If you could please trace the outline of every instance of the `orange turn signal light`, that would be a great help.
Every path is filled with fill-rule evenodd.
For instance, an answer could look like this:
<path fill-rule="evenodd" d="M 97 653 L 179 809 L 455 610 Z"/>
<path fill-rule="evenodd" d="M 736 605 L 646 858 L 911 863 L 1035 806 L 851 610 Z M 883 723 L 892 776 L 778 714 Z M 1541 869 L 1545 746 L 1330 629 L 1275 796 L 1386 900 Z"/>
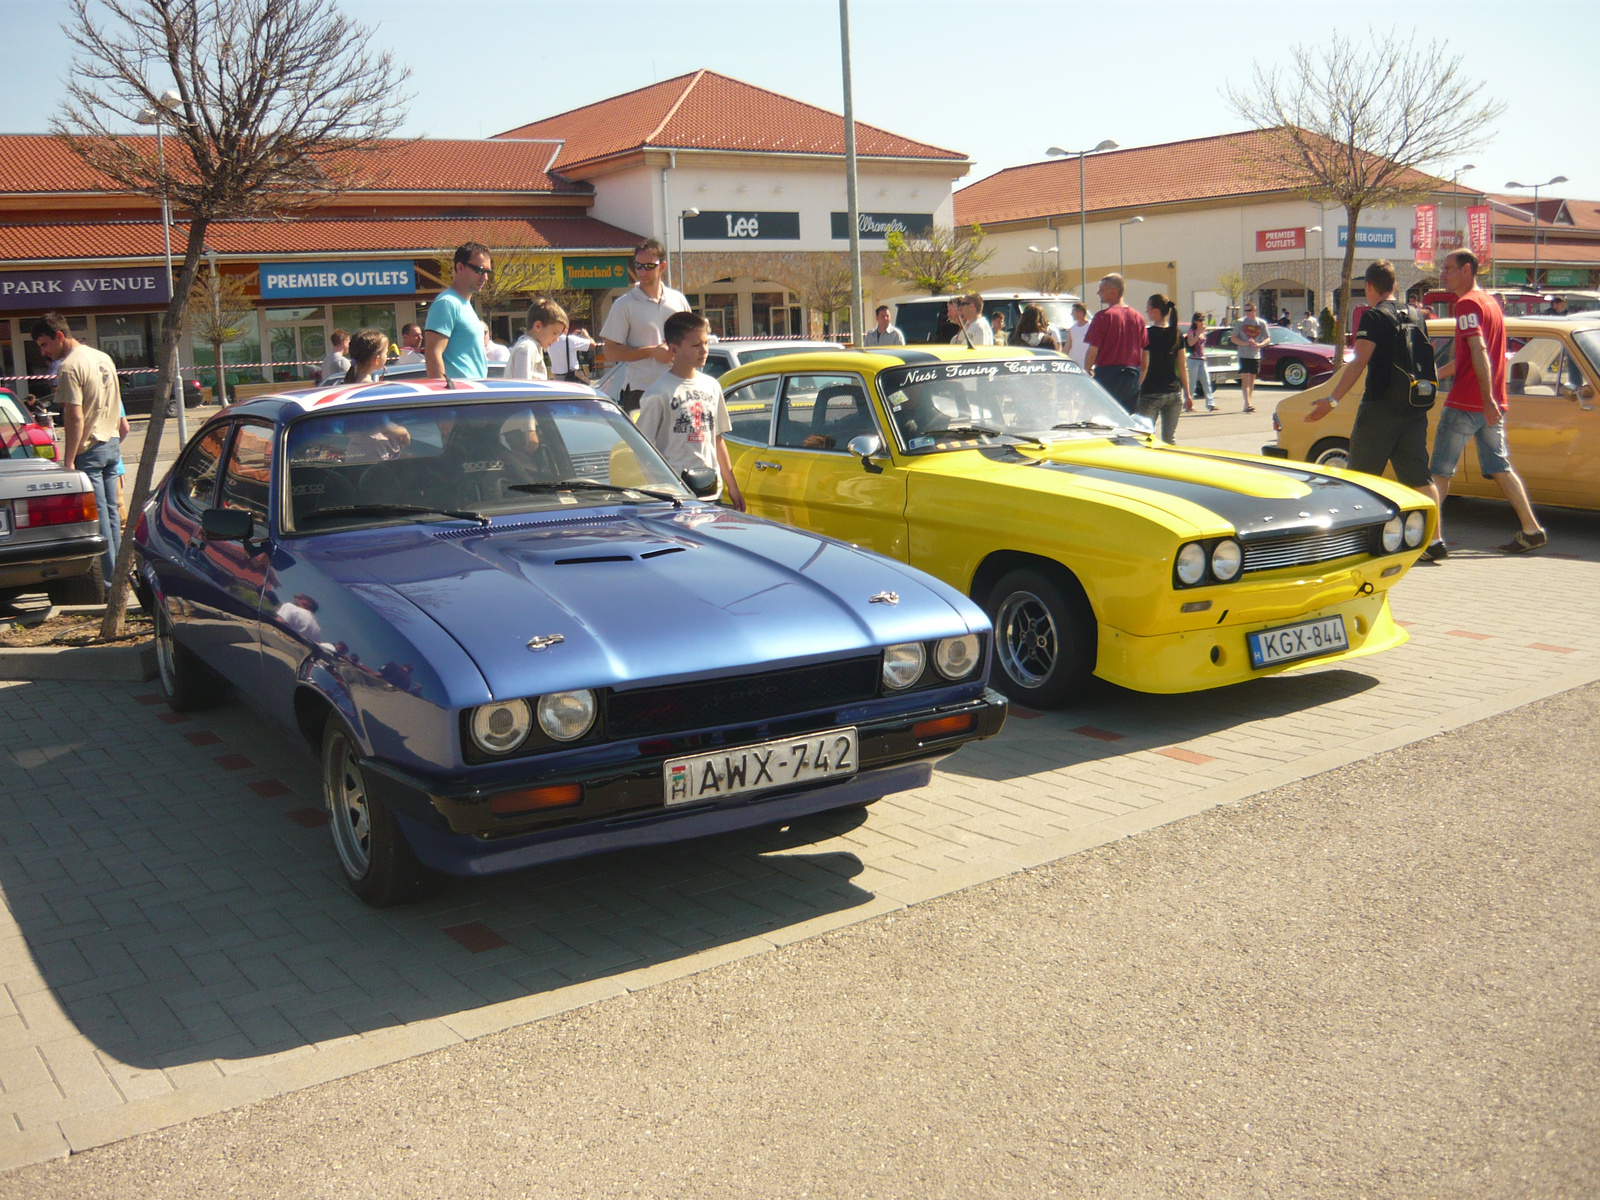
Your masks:
<path fill-rule="evenodd" d="M 973 727 L 975 720 L 974 714 L 966 713 L 957 715 L 933 719 L 917 723 L 913 727 L 913 734 L 919 740 L 951 735 L 969 730 Z"/>
<path fill-rule="evenodd" d="M 500 793 L 491 799 L 491 810 L 498 817 L 546 809 L 563 807 L 579 803 L 582 798 L 582 784 L 574 783 Z"/>

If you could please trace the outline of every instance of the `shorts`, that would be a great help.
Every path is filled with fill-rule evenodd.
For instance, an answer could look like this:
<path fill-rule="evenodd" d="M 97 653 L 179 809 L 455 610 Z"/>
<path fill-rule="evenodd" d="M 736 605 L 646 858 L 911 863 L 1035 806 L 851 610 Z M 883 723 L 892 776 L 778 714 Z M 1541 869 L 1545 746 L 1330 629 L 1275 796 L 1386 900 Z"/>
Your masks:
<path fill-rule="evenodd" d="M 1460 461 L 1465 445 L 1469 438 L 1475 441 L 1480 471 L 1485 478 L 1512 471 L 1505 434 L 1505 415 L 1503 410 L 1501 422 L 1489 427 L 1483 413 L 1446 407 L 1442 410 L 1436 432 L 1430 467 L 1432 475 L 1446 477 L 1453 475 Z"/>
<path fill-rule="evenodd" d="M 1259 358 L 1245 358 L 1241 357 L 1239 360 L 1239 371 L 1241 376 L 1246 375 L 1259 376 L 1260 372 L 1260 362 Z"/>
<path fill-rule="evenodd" d="M 1427 486 L 1432 480 L 1427 447 L 1428 411 L 1409 406 L 1401 407 L 1382 401 L 1363 401 L 1359 406 L 1351 434 L 1348 455 L 1348 469 L 1381 476 L 1386 465 L 1392 462 L 1397 481 L 1412 488 Z"/>

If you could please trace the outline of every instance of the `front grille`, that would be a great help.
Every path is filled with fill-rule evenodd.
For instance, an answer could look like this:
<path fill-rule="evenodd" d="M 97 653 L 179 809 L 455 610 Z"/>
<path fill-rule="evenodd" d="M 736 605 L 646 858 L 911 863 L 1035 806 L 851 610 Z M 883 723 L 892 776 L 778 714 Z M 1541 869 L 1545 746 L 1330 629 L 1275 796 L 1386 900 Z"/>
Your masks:
<path fill-rule="evenodd" d="M 1288 535 L 1265 540 L 1254 540 L 1244 545 L 1243 569 L 1245 573 L 1318 563 L 1369 553 L 1379 527 L 1367 526 L 1335 532 L 1320 532 Z"/>
<path fill-rule="evenodd" d="M 608 702 L 608 730 L 612 738 L 636 738 L 666 735 L 689 730 L 758 722 L 796 713 L 822 710 L 865 701 L 876 696 L 881 664 L 877 655 L 833 663 L 663 687 L 611 693 Z"/>

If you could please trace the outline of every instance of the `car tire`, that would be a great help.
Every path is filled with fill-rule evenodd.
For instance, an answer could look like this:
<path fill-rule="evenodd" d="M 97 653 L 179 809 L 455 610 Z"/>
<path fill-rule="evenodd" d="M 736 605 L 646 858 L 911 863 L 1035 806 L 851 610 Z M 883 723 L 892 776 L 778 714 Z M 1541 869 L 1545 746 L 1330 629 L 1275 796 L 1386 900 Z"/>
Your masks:
<path fill-rule="evenodd" d="M 171 620 L 158 606 L 155 612 L 155 643 L 158 677 L 162 694 L 169 707 L 177 712 L 197 711 L 216 706 L 226 695 L 227 685 L 191 651 L 181 645 L 174 636 Z"/>
<path fill-rule="evenodd" d="M 51 605 L 92 605 L 105 603 L 106 592 L 100 561 L 97 557 L 92 562 L 91 569 L 87 572 L 67 579 L 49 583 L 46 589 Z"/>
<path fill-rule="evenodd" d="M 1012 700 L 1027 707 L 1046 709 L 1058 707 L 1084 695 L 1092 675 L 1098 640 L 1098 626 L 1088 600 L 1075 585 L 1069 590 L 1049 575 L 1034 568 L 1019 568 L 1004 575 L 990 592 L 984 605 L 994 625 L 996 663 L 993 683 Z"/>
<path fill-rule="evenodd" d="M 1320 440 L 1313 445 L 1306 461 L 1320 466 L 1348 469 L 1349 442 L 1346 438 L 1332 437 Z"/>
<path fill-rule="evenodd" d="M 1304 389 L 1308 384 L 1311 377 L 1311 371 L 1305 363 L 1297 359 L 1286 359 L 1281 367 L 1279 374 L 1280 381 L 1286 386 L 1297 389 Z"/>
<path fill-rule="evenodd" d="M 322 782 L 324 802 L 328 810 L 335 854 L 347 885 L 356 896 L 372 907 L 392 907 L 427 894 L 437 876 L 417 859 L 387 804 L 370 793 L 360 765 L 360 745 L 341 718 L 331 715 L 325 724 L 322 742 Z"/>

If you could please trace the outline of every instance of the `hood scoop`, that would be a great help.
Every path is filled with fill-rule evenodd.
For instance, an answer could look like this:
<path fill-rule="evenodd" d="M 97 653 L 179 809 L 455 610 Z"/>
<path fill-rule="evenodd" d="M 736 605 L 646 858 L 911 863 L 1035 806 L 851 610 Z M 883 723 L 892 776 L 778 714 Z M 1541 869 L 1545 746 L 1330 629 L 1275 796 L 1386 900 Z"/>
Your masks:
<path fill-rule="evenodd" d="M 664 548 L 643 552 L 636 557 L 628 554 L 616 554 L 573 557 L 554 559 L 552 566 L 629 562 L 653 559 L 666 555 L 684 552 L 688 548 L 683 546 L 669 546 Z"/>

